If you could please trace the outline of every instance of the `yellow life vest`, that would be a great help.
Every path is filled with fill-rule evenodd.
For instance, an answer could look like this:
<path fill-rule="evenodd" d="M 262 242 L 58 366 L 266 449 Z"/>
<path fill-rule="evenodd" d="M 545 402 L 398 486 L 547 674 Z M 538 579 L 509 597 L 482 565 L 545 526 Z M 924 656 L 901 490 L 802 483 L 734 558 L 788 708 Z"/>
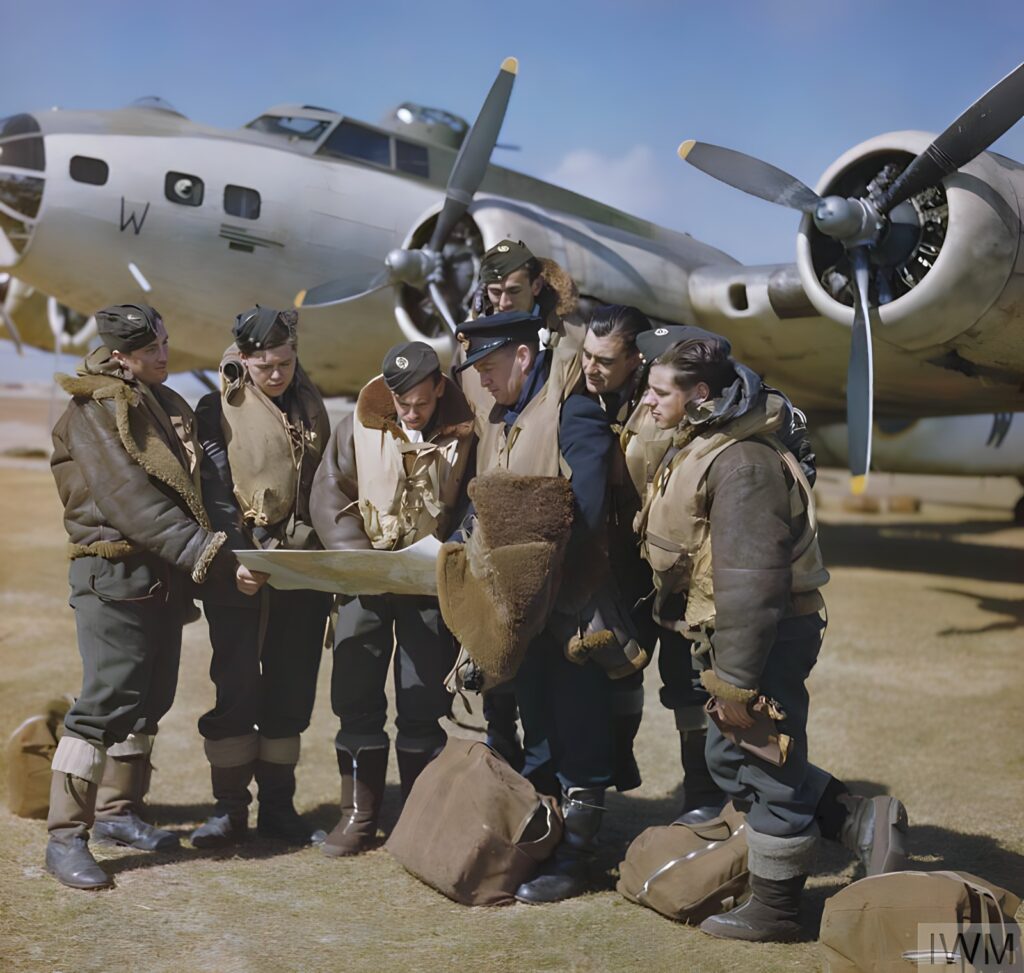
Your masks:
<path fill-rule="evenodd" d="M 472 446 L 473 427 L 470 421 L 451 426 L 441 425 L 428 441 L 411 442 L 399 424 L 389 417 L 368 425 L 354 417 L 353 436 L 359 499 L 358 507 L 366 534 L 374 548 L 390 550 L 404 549 L 422 538 L 447 528 L 449 515 L 458 501 Z M 377 377 L 363 389 L 359 400 L 378 399 L 386 390 L 383 377 Z M 447 396 L 457 394 L 457 389 L 450 386 L 437 407 L 441 409 Z"/>
<path fill-rule="evenodd" d="M 696 425 L 681 428 L 682 447 L 658 470 L 636 525 L 644 558 L 652 565 L 657 593 L 653 615 L 660 625 L 691 634 L 713 629 L 715 614 L 709 502 L 707 476 L 713 462 L 725 449 L 739 441 L 755 438 L 774 448 L 793 479 L 789 491 L 791 517 L 795 520 L 806 514 L 805 528 L 793 546 L 790 614 L 803 614 L 819 610 L 823 603 L 817 590 L 830 579 L 820 555 L 814 500 L 810 487 L 796 459 L 773 434 L 781 426 L 783 399 L 770 393 L 761 405 L 745 415 L 702 434 Z M 672 594 L 686 594 L 686 611 L 682 622 L 660 614 Z"/>

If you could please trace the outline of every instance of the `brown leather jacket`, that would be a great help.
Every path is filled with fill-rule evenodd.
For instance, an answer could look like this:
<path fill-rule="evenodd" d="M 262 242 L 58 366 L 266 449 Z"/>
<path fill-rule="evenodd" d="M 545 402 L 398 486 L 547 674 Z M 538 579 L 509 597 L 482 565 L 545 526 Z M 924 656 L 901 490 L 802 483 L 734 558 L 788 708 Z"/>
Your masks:
<path fill-rule="evenodd" d="M 313 482 L 310 498 L 310 513 L 313 525 L 325 549 L 334 550 L 368 549 L 372 547 L 360 512 L 356 509 L 360 496 L 355 446 L 355 423 L 383 432 L 397 428 L 397 418 L 391 397 L 381 378 L 370 382 L 361 392 L 354 412 L 345 416 L 334 429 Z M 473 416 L 471 408 L 457 386 L 445 376 L 446 389 L 433 420 L 425 432 L 425 440 L 431 443 L 454 438 L 465 441 L 465 449 L 470 449 L 473 433 Z M 465 487 L 473 474 L 473 455 L 466 452 L 467 461 L 459 467 L 458 482 L 448 483 L 445 493 L 457 494 L 457 500 L 447 504 L 438 527 L 438 537 L 445 539 L 449 530 L 457 525 L 465 500 Z"/>
<path fill-rule="evenodd" d="M 193 412 L 178 394 L 160 385 L 145 389 L 127 378 L 104 348 L 92 352 L 79 367 L 77 376 L 57 375 L 57 382 L 73 398 L 54 427 L 51 467 L 64 508 L 64 520 L 70 543 L 70 558 L 94 555 L 111 559 L 147 552 L 188 575 L 197 583 L 204 581 L 211 563 L 225 541 L 225 534 L 213 531 L 203 506 L 197 480 L 199 453 Z"/>

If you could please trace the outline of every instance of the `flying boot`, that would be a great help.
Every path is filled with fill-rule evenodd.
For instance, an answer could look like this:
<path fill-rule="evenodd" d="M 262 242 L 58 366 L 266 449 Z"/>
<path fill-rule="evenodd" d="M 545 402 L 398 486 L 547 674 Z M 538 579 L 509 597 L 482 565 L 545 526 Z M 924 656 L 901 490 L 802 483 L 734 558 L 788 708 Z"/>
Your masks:
<path fill-rule="evenodd" d="M 816 816 L 822 836 L 830 840 L 838 842 L 858 856 L 868 876 L 905 869 L 908 857 L 908 817 L 904 804 L 890 795 L 868 798 L 851 794 L 843 783 L 835 778 L 831 778 L 818 805 Z"/>
<path fill-rule="evenodd" d="M 296 784 L 295 771 L 299 756 L 300 737 L 273 739 L 259 737 L 259 756 L 255 765 L 255 777 L 258 789 L 258 802 L 257 830 L 260 836 L 284 841 L 293 845 L 300 846 L 322 843 L 327 835 L 322 831 L 314 831 L 307 826 L 294 807 Z"/>
<path fill-rule="evenodd" d="M 396 743 L 396 755 L 398 764 L 402 803 L 406 801 L 416 780 L 429 763 L 440 753 L 444 746 L 445 738 L 441 739 L 440 743 L 435 739 L 420 741 L 427 744 L 427 748 L 411 748 L 403 747 L 400 733 L 400 739 Z"/>
<path fill-rule="evenodd" d="M 336 749 L 341 781 L 341 819 L 324 841 L 322 852 L 329 857 L 342 857 L 358 854 L 370 848 L 375 843 L 379 813 L 384 795 L 389 746 L 386 740 L 382 745 L 352 749 L 336 743 Z"/>
<path fill-rule="evenodd" d="M 248 838 L 248 808 L 252 799 L 249 787 L 254 775 L 259 743 L 257 733 L 217 740 L 204 740 L 204 748 L 210 765 L 212 792 L 215 799 L 214 814 L 190 835 L 190 843 L 197 848 L 218 848 L 238 843 Z"/>
<path fill-rule="evenodd" d="M 800 937 L 801 931 L 798 917 L 800 901 L 817 835 L 777 836 L 762 834 L 751 829 L 748 821 L 747 832 L 751 896 L 747 901 L 728 912 L 712 916 L 700 923 L 701 930 L 714 937 L 755 942 L 790 942 Z"/>
<path fill-rule="evenodd" d="M 520 885 L 515 894 L 517 901 L 533 904 L 559 901 L 583 894 L 591 888 L 591 868 L 596 855 L 597 839 L 604 812 L 605 790 L 601 788 L 569 788 L 563 801 L 563 836 L 551 859 L 543 865 L 537 877 Z"/>
<path fill-rule="evenodd" d="M 97 790 L 94 834 L 99 841 L 147 851 L 164 851 L 179 848 L 179 838 L 174 832 L 154 827 L 141 818 L 152 774 L 151 751 L 153 737 L 141 734 L 131 734 L 125 742 L 109 747 L 102 777 Z"/>
<path fill-rule="evenodd" d="M 92 856 L 88 846 L 89 827 L 93 823 L 97 789 L 98 784 L 55 770 L 52 774 L 49 809 L 47 824 L 49 835 L 45 861 L 47 870 L 63 884 L 71 888 L 87 890 L 113 887 L 113 879 L 105 873 Z"/>

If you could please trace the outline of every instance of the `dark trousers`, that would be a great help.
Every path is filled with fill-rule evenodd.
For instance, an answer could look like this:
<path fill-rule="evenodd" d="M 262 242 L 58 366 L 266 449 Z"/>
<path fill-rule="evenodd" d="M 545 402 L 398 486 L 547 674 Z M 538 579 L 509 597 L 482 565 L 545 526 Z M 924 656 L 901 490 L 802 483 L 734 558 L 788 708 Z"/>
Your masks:
<path fill-rule="evenodd" d="M 83 673 L 82 691 L 64 719 L 68 733 L 106 747 L 126 739 L 130 733 L 153 734 L 174 700 L 189 581 L 150 555 L 135 555 L 115 561 L 93 556 L 74 559 L 69 567 L 70 605 L 74 609 Z"/>
<path fill-rule="evenodd" d="M 530 644 L 524 660 L 512 683 L 523 728 L 526 763 L 522 774 L 529 776 L 548 758 L 563 787 L 606 787 L 612 778 L 611 683 L 603 669 L 591 662 L 581 666 L 566 660 L 559 641 L 545 631 Z"/>
<path fill-rule="evenodd" d="M 790 837 L 805 833 L 814 826 L 815 811 L 831 776 L 808 761 L 807 724 L 809 705 L 806 681 L 817 659 L 826 623 L 816 614 L 782 620 L 760 681 L 759 690 L 764 695 L 776 700 L 786 715 L 779 728 L 793 740 L 786 762 L 780 768 L 751 755 L 724 737 L 713 722 L 709 723 L 706 751 L 708 767 L 717 784 L 730 799 L 752 802 L 746 817 L 750 827 L 761 834 L 779 837 Z"/>
<path fill-rule="evenodd" d="M 446 734 L 437 721 L 450 713 L 451 698 L 443 682 L 454 663 L 458 645 L 442 620 L 437 599 L 418 596 L 381 595 L 359 597 L 341 608 L 337 619 L 331 691 L 333 709 L 342 724 L 337 743 L 352 749 L 386 742 L 384 731 L 387 714 L 385 687 L 393 654 L 396 708 L 397 748 L 411 750 L 434 750 L 444 745 Z"/>
<path fill-rule="evenodd" d="M 660 701 L 665 708 L 676 711 L 693 708 L 703 708 L 709 697 L 700 682 L 699 671 L 694 665 L 690 650 L 692 643 L 681 634 L 673 630 L 660 628 L 657 660 L 662 686 L 659 695 Z"/>
<path fill-rule="evenodd" d="M 217 740 L 250 734 L 257 728 L 262 736 L 276 740 L 300 735 L 309 725 L 315 699 L 316 685 L 327 615 L 332 601 L 328 593 L 306 590 L 287 591 L 264 587 L 260 593 L 239 606 L 206 601 L 205 607 L 213 653 L 209 672 L 216 689 L 216 705 L 199 719 L 199 731 L 206 739 Z M 261 599 L 269 599 L 267 618 L 261 653 L 260 640 Z"/>

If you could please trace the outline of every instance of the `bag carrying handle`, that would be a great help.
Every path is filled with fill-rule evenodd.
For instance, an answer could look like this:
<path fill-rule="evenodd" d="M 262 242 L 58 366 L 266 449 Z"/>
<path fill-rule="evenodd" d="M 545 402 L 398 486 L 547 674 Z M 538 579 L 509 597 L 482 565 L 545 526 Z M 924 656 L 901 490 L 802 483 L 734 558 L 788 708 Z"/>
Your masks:
<path fill-rule="evenodd" d="M 543 846 L 551 837 L 554 831 L 556 817 L 559 813 L 553 798 L 546 795 L 539 795 L 538 802 L 524 818 L 513 836 L 513 844 L 530 857 L 535 858 L 531 852 Z M 522 837 L 533 821 L 542 807 L 545 812 L 545 832 L 539 838 L 523 842 Z"/>
<path fill-rule="evenodd" d="M 987 905 L 989 899 L 992 903 L 999 918 L 1001 937 L 1001 943 L 1006 943 L 1006 922 L 1002 907 L 997 896 L 986 886 L 969 881 L 955 871 L 942 870 L 933 873 L 950 879 L 964 886 L 969 893 L 973 892 L 979 899 L 980 909 L 979 923 L 982 929 L 982 934 L 991 942 L 991 930 L 992 926 Z"/>

